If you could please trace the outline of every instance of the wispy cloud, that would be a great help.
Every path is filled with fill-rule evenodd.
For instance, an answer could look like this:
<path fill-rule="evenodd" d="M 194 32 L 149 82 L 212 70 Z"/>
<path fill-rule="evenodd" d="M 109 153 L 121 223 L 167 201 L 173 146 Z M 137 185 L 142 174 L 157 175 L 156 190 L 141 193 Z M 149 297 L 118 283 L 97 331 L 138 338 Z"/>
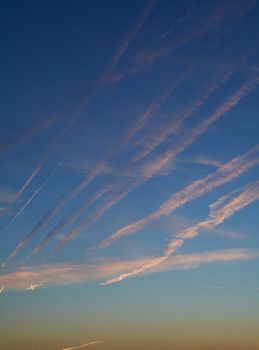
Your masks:
<path fill-rule="evenodd" d="M 189 146 L 201 135 L 206 132 L 211 125 L 221 118 L 228 112 L 238 104 L 240 100 L 248 94 L 250 90 L 254 88 L 259 82 L 259 77 L 257 76 L 245 82 L 224 102 L 208 117 L 203 120 L 195 127 L 191 130 L 186 132 L 186 134 L 182 137 L 178 143 L 174 144 L 161 155 L 154 160 L 149 163 L 144 165 L 143 170 L 143 175 L 146 177 L 152 177 L 156 173 L 169 164 L 177 155 L 185 150 Z"/>
<path fill-rule="evenodd" d="M 1 187 L 0 190 L 0 203 L 5 204 L 10 203 L 13 199 L 15 196 L 15 192 L 12 190 L 8 188 Z"/>
<path fill-rule="evenodd" d="M 179 36 L 174 38 L 168 42 L 164 45 L 156 48 L 152 48 L 140 51 L 134 57 L 134 61 L 136 65 L 143 69 L 151 65 L 155 61 L 173 52 L 180 47 L 186 44 L 192 40 L 201 37 L 205 34 L 212 31 L 216 28 L 230 15 L 234 15 L 234 20 L 238 20 L 238 19 L 246 14 L 255 6 L 256 2 L 255 0 L 247 2 L 246 6 L 240 5 L 240 2 L 225 3 L 220 6 L 213 8 L 212 13 L 201 21 L 200 23 L 196 22 L 193 26 L 188 26 Z"/>
<path fill-rule="evenodd" d="M 107 85 L 106 80 L 114 69 L 129 45 L 150 15 L 155 5 L 155 0 L 149 0 L 142 13 L 135 24 L 125 36 L 118 47 L 115 51 L 110 62 L 103 75 L 95 82 L 90 90 L 82 100 L 75 110 L 69 117 L 65 125 L 50 147 L 47 152 L 20 189 L 14 199 L 6 209 L 0 213 L 0 217 L 6 213 L 26 189 L 45 164 L 55 148 L 74 124 L 75 124 L 92 99 Z M 34 227 L 21 243 L 16 247 L 14 257 L 18 251 L 34 237 L 41 228 L 45 225 L 71 200 L 84 188 L 102 171 L 105 162 L 101 162 L 96 168 L 95 170 L 88 175 L 71 191 L 60 198 L 54 205 L 41 219 Z"/>
<path fill-rule="evenodd" d="M 62 350 L 74 350 L 83 348 L 93 345 L 101 343 L 100 341 L 94 341 L 87 343 L 77 346 L 75 346 L 67 348 L 63 348 Z"/>
<path fill-rule="evenodd" d="M 218 160 L 204 156 L 199 156 L 199 157 L 192 159 L 184 159 L 183 162 L 193 163 L 207 166 L 206 165 L 218 168 L 221 164 L 222 163 Z"/>
<path fill-rule="evenodd" d="M 12 207 L 17 201 L 30 184 L 35 177 L 46 163 L 49 157 L 49 153 L 47 153 L 42 159 L 30 175 L 26 180 L 22 186 L 15 195 L 11 202 L 9 204 L 0 214 L 0 218 L 4 215 L 8 213 Z"/>
<path fill-rule="evenodd" d="M 142 173 L 143 177 L 137 180 L 132 186 L 133 189 L 145 182 L 149 178 L 155 176 L 165 167 L 169 165 L 174 159 L 197 139 L 201 135 L 206 132 L 209 127 L 215 122 L 222 117 L 235 106 L 236 106 L 242 97 L 246 96 L 251 89 L 258 83 L 259 79 L 256 77 L 244 82 L 244 83 L 223 103 L 207 118 L 202 121 L 190 131 L 186 132 L 180 140 L 150 163 L 145 163 L 142 169 Z M 133 224 L 121 229 L 99 245 L 102 247 L 108 245 L 126 232 L 127 235 L 129 231 L 135 232 L 135 228 L 132 228 L 139 225 L 141 229 L 143 221 L 142 220 L 137 223 Z M 120 195 L 109 200 L 109 205 L 102 205 L 98 213 L 98 208 L 92 216 L 100 218 L 100 213 L 103 214 L 108 209 L 131 192 L 128 189 Z M 91 224 L 97 220 L 92 221 L 91 218 L 86 220 L 81 224 L 80 224 L 67 235 L 71 238 L 79 234 L 80 230 L 87 228 Z M 161 214 L 154 213 L 145 219 L 147 223 L 156 219 L 164 215 L 160 209 Z M 63 237 L 61 246 L 69 239 L 64 238 Z"/>
<path fill-rule="evenodd" d="M 164 142 L 169 136 L 178 131 L 184 122 L 186 120 L 196 112 L 214 92 L 230 79 L 236 70 L 239 65 L 240 67 L 240 62 L 236 63 L 238 64 L 234 64 L 230 67 L 224 67 L 224 69 L 219 69 L 219 70 L 209 83 L 198 96 L 199 97 L 195 99 L 180 112 L 176 114 L 172 121 L 164 124 L 164 127 L 149 138 L 146 143 L 142 146 L 142 150 L 135 155 L 133 161 L 138 161 L 145 157 L 151 152 Z M 193 65 L 193 69 L 196 67 Z M 244 60 L 244 56 L 242 60 Z"/>
<path fill-rule="evenodd" d="M 36 281 L 44 281 L 44 287 L 76 284 L 91 281 L 96 281 L 113 278 L 119 274 L 126 273 L 139 268 L 149 262 L 152 258 L 146 257 L 138 260 L 129 260 L 115 261 L 102 259 L 98 262 L 81 264 L 71 264 L 41 265 L 25 266 L 12 272 L 4 273 L 0 274 L 0 285 L 5 287 L 5 291 L 12 290 L 26 290 L 30 284 L 39 283 Z M 142 273 L 145 274 L 156 273 L 164 271 L 171 271 L 175 270 L 196 268 L 204 264 L 224 262 L 239 261 L 259 258 L 259 251 L 251 249 L 228 249 L 224 250 L 213 251 L 191 254 L 184 254 L 171 257 L 165 261 L 149 270 Z"/>
<path fill-rule="evenodd" d="M 100 80 L 99 85 L 107 85 L 107 81 L 105 80 L 109 79 L 110 75 L 114 69 L 117 65 L 120 59 L 127 49 L 130 44 L 134 39 L 137 34 L 151 14 L 154 8 L 156 1 L 157 0 L 148 0 L 146 5 L 143 11 L 132 28 L 128 32 L 115 52 L 105 74 L 104 75 Z"/>
<path fill-rule="evenodd" d="M 191 11 L 190 9 L 187 14 L 179 18 L 176 22 L 176 23 L 171 26 L 169 30 L 163 33 L 159 36 L 158 41 L 159 41 L 163 40 L 169 36 L 173 33 L 174 29 L 183 23 L 191 19 L 192 18 Z"/>
<path fill-rule="evenodd" d="M 81 202 L 79 206 L 76 207 L 55 226 L 43 240 L 34 250 L 33 252 L 34 254 L 39 253 L 50 240 L 54 237 L 60 234 L 63 228 L 64 228 L 68 225 L 74 222 L 74 221 L 80 214 L 81 213 L 98 200 L 106 193 L 111 190 L 114 185 L 114 183 L 109 183 L 102 186 L 102 188 L 95 191 L 89 196 L 88 196 Z"/>
<path fill-rule="evenodd" d="M 228 218 L 232 216 L 235 212 L 240 210 L 244 208 L 255 201 L 259 199 L 259 180 L 253 184 L 248 185 L 239 195 L 232 198 L 224 205 L 220 207 L 220 203 L 224 203 L 226 196 L 221 197 L 216 203 L 216 206 L 211 205 L 211 210 L 208 219 L 202 221 L 197 224 L 186 229 L 177 234 L 176 237 L 180 238 L 185 239 L 196 237 L 201 229 L 212 229 L 224 222 Z"/>
<path fill-rule="evenodd" d="M 133 182 L 122 191 L 118 193 L 114 193 L 103 201 L 101 205 L 88 217 L 69 231 L 67 235 L 60 240 L 56 246 L 56 250 L 60 249 L 66 242 L 71 240 L 75 238 L 77 236 L 84 230 L 97 221 L 106 211 L 117 203 L 129 194 L 133 189 L 139 185 L 139 179 L 137 179 Z"/>
<path fill-rule="evenodd" d="M 211 45 L 211 47 L 215 46 L 228 31 L 232 28 L 234 24 L 249 12 L 256 4 L 256 0 L 251 0 L 244 5 L 237 1 L 234 3 L 221 6 L 217 6 L 207 18 L 202 19 L 195 18 L 192 24 L 187 28 L 185 28 L 178 33 L 178 37 L 174 37 L 171 41 L 153 48 L 141 50 L 133 56 L 132 65 L 123 70 L 114 71 L 106 80 L 108 85 L 118 82 L 130 75 L 135 75 L 140 73 L 151 67 L 153 63 L 172 53 L 181 47 L 194 39 L 200 38 L 214 30 L 228 17 L 228 28 L 224 28 L 221 32 L 216 34 Z M 192 16 L 188 19 L 192 22 Z M 179 21 L 183 23 L 185 21 Z"/>
<path fill-rule="evenodd" d="M 54 124 L 60 119 L 60 115 L 56 114 L 55 115 L 45 118 L 39 122 L 38 122 L 26 130 L 23 131 L 16 135 L 12 141 L 8 143 L 0 144 L 0 154 L 2 154 L 12 149 L 21 144 L 23 144 L 29 141 L 32 137 L 41 132 L 49 128 Z"/>
<path fill-rule="evenodd" d="M 139 268 L 133 270 L 127 273 L 122 274 L 119 276 L 108 280 L 108 281 L 100 283 L 102 285 L 106 285 L 114 283 L 119 282 L 127 278 L 143 273 L 143 272 L 152 268 L 159 265 L 170 257 L 176 250 L 182 246 L 184 240 L 178 239 L 176 240 L 171 241 L 166 250 L 165 255 L 157 258 L 152 259 Z"/>
<path fill-rule="evenodd" d="M 183 245 L 184 240 L 195 237 L 198 235 L 200 229 L 212 229 L 224 222 L 228 218 L 232 216 L 236 212 L 244 208 L 253 202 L 259 199 L 259 180 L 256 183 L 248 185 L 246 189 L 239 195 L 230 200 L 227 204 L 220 208 L 212 209 L 209 215 L 208 219 L 204 220 L 193 226 L 192 226 L 177 234 L 176 235 L 176 239 L 172 239 L 164 250 L 164 254 L 160 257 L 153 259 L 141 267 L 130 272 L 109 280 L 102 284 L 110 284 L 121 281 L 129 277 L 131 277 L 141 273 L 151 268 L 160 264 L 164 261 L 168 259 L 175 251 Z M 217 201 L 218 206 L 219 201 Z"/>
<path fill-rule="evenodd" d="M 98 247 L 102 248 L 107 247 L 117 240 L 124 236 L 133 234 L 152 222 L 162 217 L 170 214 L 177 209 L 190 201 L 198 198 L 218 187 L 231 181 L 240 176 L 253 167 L 257 166 L 259 163 L 259 145 L 256 145 L 243 155 L 235 158 L 223 165 L 214 172 L 211 173 L 204 178 L 195 181 L 181 191 L 174 194 L 155 211 L 142 219 L 123 227 L 110 236 L 99 244 Z"/>
<path fill-rule="evenodd" d="M 61 161 L 56 168 L 51 172 L 47 178 L 42 184 L 40 187 L 35 190 L 29 198 L 15 215 L 1 232 L 0 234 L 0 238 L 1 237 L 6 233 L 9 228 L 17 219 L 24 211 L 33 200 L 47 185 L 52 178 L 56 173 L 60 167 L 61 165 Z"/>
<path fill-rule="evenodd" d="M 170 90 L 162 94 L 159 103 L 152 104 L 147 110 L 137 121 L 118 145 L 107 155 L 109 156 L 103 159 L 93 170 L 88 173 L 78 185 L 69 192 L 60 198 L 54 205 L 40 220 L 20 244 L 16 247 L 15 252 L 17 252 L 29 241 L 36 235 L 38 231 L 46 225 L 62 208 L 76 196 L 95 179 L 95 177 L 101 173 L 106 165 L 108 160 L 122 148 L 145 123 L 149 119 L 151 114 L 158 108 L 160 108 L 160 104 L 166 99 L 171 92 Z M 106 79 L 111 73 L 129 44 L 133 39 L 137 32 L 151 12 L 154 6 L 154 2 L 150 1 L 147 8 L 144 12 L 144 15 L 134 28 L 129 33 L 115 52 L 109 66 L 103 76 L 99 79 L 90 92 L 84 99 L 76 112 L 71 116 L 70 120 L 58 138 L 62 138 L 63 136 L 71 126 L 79 117 L 82 111 L 93 97 L 106 85 Z M 217 14 L 218 17 L 214 24 L 217 26 L 222 20 L 226 13 L 223 11 L 221 15 Z M 209 22 L 209 28 L 214 21 L 215 17 L 213 14 L 213 20 Z M 146 176 L 146 170 L 144 170 L 144 176 Z M 22 191 L 26 190 L 23 186 Z M 165 165 L 161 164 L 161 168 Z M 33 176 L 36 176 L 36 172 Z M 29 179 L 31 182 L 32 178 Z M 41 163 L 40 167 L 42 167 Z M 108 205 L 109 209 L 110 205 Z"/>

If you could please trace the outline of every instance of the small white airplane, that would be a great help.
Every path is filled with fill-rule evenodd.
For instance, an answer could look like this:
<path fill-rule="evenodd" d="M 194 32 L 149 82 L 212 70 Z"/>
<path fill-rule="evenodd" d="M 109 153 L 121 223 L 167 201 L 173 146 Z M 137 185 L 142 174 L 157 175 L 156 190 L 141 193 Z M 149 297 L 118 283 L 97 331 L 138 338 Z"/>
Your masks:
<path fill-rule="evenodd" d="M 32 291 L 42 286 L 44 284 L 42 283 L 35 284 L 31 283 L 29 287 L 25 289 L 28 291 Z"/>
<path fill-rule="evenodd" d="M 2 293 L 4 291 L 5 287 L 3 285 L 0 289 L 0 293 Z"/>

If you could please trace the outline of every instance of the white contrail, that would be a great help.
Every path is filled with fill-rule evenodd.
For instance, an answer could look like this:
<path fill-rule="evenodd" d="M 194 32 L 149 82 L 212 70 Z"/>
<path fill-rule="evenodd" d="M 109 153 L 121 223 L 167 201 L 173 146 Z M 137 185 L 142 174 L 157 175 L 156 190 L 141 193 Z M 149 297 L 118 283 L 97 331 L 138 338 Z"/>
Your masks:
<path fill-rule="evenodd" d="M 234 215 L 235 212 L 241 210 L 255 201 L 259 199 L 259 181 L 256 182 L 247 186 L 240 194 L 233 198 L 228 201 L 224 206 L 220 207 L 219 204 L 220 200 L 216 202 L 216 207 L 212 205 L 209 216 L 206 220 L 202 221 L 195 225 L 182 231 L 175 236 L 182 239 L 186 239 L 194 237 L 198 235 L 200 229 L 212 229 L 224 222 L 228 218 Z M 225 196 L 223 196 L 221 200 L 225 200 Z"/>
<path fill-rule="evenodd" d="M 110 279 L 105 282 L 100 283 L 100 285 L 108 285 L 114 283 L 119 282 L 127 278 L 137 275 L 158 265 L 169 258 L 175 251 L 181 247 L 184 241 L 180 239 L 176 239 L 178 240 L 171 241 L 170 247 L 168 247 L 168 252 L 163 256 L 156 258 L 152 259 L 148 262 L 139 268 L 137 268 L 130 272 L 122 274 L 120 276 Z"/>
<path fill-rule="evenodd" d="M 103 248 L 107 247 L 117 240 L 124 236 L 133 234 L 152 222 L 170 214 L 177 209 L 190 201 L 198 198 L 218 187 L 231 181 L 240 176 L 253 167 L 257 166 L 259 163 L 259 145 L 256 145 L 243 155 L 235 158 L 223 165 L 214 172 L 211 173 L 204 178 L 195 181 L 181 191 L 174 194 L 155 211 L 142 219 L 123 227 L 110 236 L 99 244 L 98 247 Z"/>
<path fill-rule="evenodd" d="M 259 82 L 259 78 L 257 75 L 256 77 L 244 82 L 236 91 L 233 95 L 232 95 L 212 113 L 209 117 L 205 119 L 190 131 L 187 131 L 185 136 L 181 138 L 179 142 L 175 144 L 165 152 L 154 160 L 149 163 L 144 165 L 143 170 L 143 175 L 146 177 L 152 177 L 159 171 L 170 164 L 171 161 L 175 159 L 178 154 L 182 152 L 190 145 L 201 135 L 206 132 L 209 127 L 214 123 L 221 118 L 228 112 L 238 104 L 240 100 L 248 94 Z"/>
<path fill-rule="evenodd" d="M 54 124 L 60 119 L 60 115 L 56 114 L 55 115 L 43 119 L 32 126 L 28 129 L 21 132 L 17 135 L 13 141 L 5 144 L 0 144 L 0 154 L 2 154 L 10 150 L 19 145 L 23 144 L 27 142 L 35 135 L 49 128 Z"/>
<path fill-rule="evenodd" d="M 17 219 L 23 212 L 26 208 L 31 202 L 45 187 L 51 179 L 56 173 L 60 167 L 62 163 L 61 161 L 56 168 L 52 171 L 48 177 L 42 184 L 38 189 L 36 189 L 26 202 L 20 209 L 12 219 L 2 231 L 0 234 L 0 237 L 2 237 L 6 232 L 9 228 Z"/>
<path fill-rule="evenodd" d="M 152 259 L 141 267 L 133 270 L 130 272 L 122 274 L 119 276 L 100 284 L 105 285 L 114 283 L 119 282 L 127 278 L 132 277 L 152 268 L 160 264 L 166 260 L 178 249 L 184 244 L 184 240 L 195 237 L 198 235 L 200 229 L 212 229 L 221 224 L 228 218 L 234 215 L 238 211 L 246 207 L 250 204 L 259 199 L 259 181 L 255 182 L 255 183 L 248 185 L 242 193 L 232 199 L 226 204 L 223 207 L 211 210 L 211 211 L 207 219 L 201 222 L 182 231 L 176 235 L 176 239 L 172 239 L 164 250 L 164 254 L 160 257 Z M 219 201 L 217 201 L 218 206 Z"/>
<path fill-rule="evenodd" d="M 98 259 L 94 261 L 82 264 L 65 263 L 45 264 L 35 264 L 27 266 L 17 266 L 11 271 L 0 274 L 0 286 L 5 286 L 5 290 L 21 291 L 27 289 L 30 283 L 35 283 L 35 279 L 45 281 L 44 285 L 46 288 L 52 286 L 61 286 L 75 284 L 92 281 L 97 281 L 110 279 L 115 276 L 140 267 L 150 261 L 150 257 L 140 257 L 139 259 L 133 260 L 124 260 Z M 188 254 L 179 254 L 171 257 L 167 260 L 145 272 L 151 273 L 166 271 L 172 271 L 182 269 L 190 269 L 206 264 L 221 262 L 239 261 L 259 258 L 259 250 L 253 249 L 225 249 L 199 252 Z"/>
<path fill-rule="evenodd" d="M 94 170 L 89 174 L 70 192 L 59 199 L 51 210 L 49 210 L 35 226 L 31 232 L 27 236 L 24 240 L 25 244 L 45 225 L 49 222 L 50 219 L 54 216 L 71 200 L 83 189 L 91 183 L 96 176 L 100 174 L 103 170 L 107 162 L 107 158 L 100 162 Z M 133 127 L 122 141 L 119 143 L 118 148 L 116 148 L 108 155 L 108 159 L 113 156 L 128 142 L 139 129 L 143 126 L 150 115 L 157 107 L 157 103 L 154 103 L 142 116 Z M 118 61 L 117 59 L 118 55 L 116 52 L 106 72 L 103 76 L 98 82 L 93 92 L 94 96 L 96 93 L 95 89 L 99 89 L 101 85 L 105 85 L 106 78 L 110 73 L 114 67 L 114 62 L 116 65 Z M 161 96 L 162 100 L 165 99 L 170 92 L 169 91 L 165 93 L 165 96 Z M 218 19 L 215 21 L 219 24 L 222 19 Z M 120 48 L 117 52 L 125 52 Z M 153 8 L 154 5 L 152 1 L 150 8 Z M 150 13 L 150 9 L 145 13 Z M 225 14 L 221 14 L 220 16 L 225 16 Z M 92 97 L 90 93 L 90 98 Z M 81 108 L 78 109 L 81 111 Z M 219 15 L 218 13 L 216 17 Z"/>
<path fill-rule="evenodd" d="M 117 203 L 130 193 L 133 189 L 139 185 L 139 179 L 136 179 L 133 183 L 128 186 L 127 186 L 125 190 L 117 194 L 115 194 L 115 193 L 102 202 L 102 204 L 88 217 L 69 231 L 67 235 L 60 240 L 56 246 L 56 250 L 60 249 L 66 242 L 71 240 L 73 239 L 80 234 L 83 229 L 87 229 L 87 228 L 98 220 L 106 211 Z"/>
<path fill-rule="evenodd" d="M 81 345 L 67 348 L 63 348 L 62 350 L 73 350 L 82 348 L 96 344 L 102 343 L 99 341 L 94 341 L 92 342 L 86 343 Z"/>
<path fill-rule="evenodd" d="M 10 203 L 0 214 L 0 218 L 7 213 L 8 213 L 11 208 L 16 202 L 29 185 L 34 178 L 39 172 L 43 166 L 44 166 L 47 161 L 49 157 L 49 153 L 45 155 L 40 162 L 36 167 L 20 189 L 16 194 L 13 199 Z"/>
<path fill-rule="evenodd" d="M 183 137 L 175 144 L 156 159 L 150 163 L 144 164 L 142 172 L 145 178 L 153 177 L 155 175 L 164 167 L 169 165 L 172 160 L 174 159 L 198 138 L 202 134 L 207 131 L 211 124 L 215 122 L 223 116 L 234 107 L 236 106 L 242 97 L 246 96 L 251 89 L 258 83 L 258 76 L 248 81 L 245 81 L 237 91 L 214 111 L 209 117 L 205 119 L 201 122 Z M 128 231 L 127 227 L 131 230 L 131 225 L 124 228 L 115 233 L 112 237 L 116 237 L 120 235 L 119 231 L 120 232 L 126 232 Z M 105 242 L 101 242 L 101 244 Z"/>
<path fill-rule="evenodd" d="M 232 14 L 236 12 L 234 16 L 234 21 L 238 20 L 249 12 L 256 4 L 256 0 L 248 1 L 248 4 L 246 8 L 240 7 L 238 8 L 236 4 L 241 5 L 237 1 L 233 2 L 229 5 L 229 3 L 225 3 L 222 7 L 217 6 L 213 11 L 211 16 L 207 16 L 204 20 L 201 25 L 194 27 L 189 26 L 187 30 L 181 35 L 162 46 L 155 48 L 147 49 L 136 54 L 134 58 L 135 63 L 139 69 L 141 71 L 153 64 L 153 63 L 166 55 L 170 54 L 180 47 L 188 43 L 193 39 L 202 37 L 204 34 L 209 32 L 217 28 L 223 21 L 227 17 Z"/>
<path fill-rule="evenodd" d="M 248 13 L 256 4 L 256 0 L 247 1 L 247 7 L 242 7 L 236 8 L 237 0 L 224 14 L 224 9 L 217 8 L 210 17 L 207 17 L 199 28 L 195 27 L 196 28 L 189 27 L 189 31 L 183 33 L 177 38 L 172 39 L 171 42 L 159 47 L 146 49 L 137 53 L 133 58 L 133 65 L 126 69 L 121 71 L 115 71 L 106 81 L 108 85 L 118 82 L 130 75 L 135 75 L 140 73 L 151 67 L 154 62 L 169 54 L 171 54 L 182 46 L 194 39 L 201 37 L 205 34 L 205 35 L 218 27 L 227 16 L 228 18 L 228 28 L 223 29 L 222 33 L 217 34 L 217 37 L 213 39 L 214 45 L 224 35 L 232 29 L 234 24 Z M 228 17 L 233 14 L 232 18 Z"/>
<path fill-rule="evenodd" d="M 169 165 L 172 160 L 174 159 L 190 145 L 214 123 L 223 116 L 230 110 L 237 105 L 241 98 L 247 95 L 250 90 L 258 83 L 259 79 L 255 77 L 243 83 L 231 97 L 230 97 L 213 112 L 209 117 L 205 119 L 190 131 L 162 155 L 150 163 L 145 164 L 142 171 L 143 177 L 137 180 L 137 183 L 133 185 L 132 190 L 139 186 L 149 178 L 154 176 L 161 171 L 162 168 Z M 86 219 L 82 225 L 80 224 L 65 237 L 62 240 L 62 246 L 67 241 L 67 237 L 74 237 L 79 234 L 79 229 L 89 227 L 89 219 Z M 113 241 L 115 237 L 119 237 L 121 233 L 129 232 L 128 231 L 128 226 L 116 232 L 108 239 L 100 243 L 101 246 L 106 245 L 108 241 Z M 117 196 L 117 202 L 115 197 L 109 202 L 113 204 L 106 206 L 109 208 L 130 193 L 127 189 L 125 194 Z M 102 206 L 100 211 L 103 215 L 104 211 L 105 205 Z M 147 220 L 153 220 L 153 216 L 149 216 Z M 97 209 L 94 215 L 100 216 Z M 130 231 L 133 229 L 129 227 Z"/>
<path fill-rule="evenodd" d="M 133 28 L 129 32 L 116 50 L 105 72 L 94 85 L 87 95 L 85 97 L 75 112 L 71 114 L 67 122 L 62 131 L 56 139 L 54 143 L 46 154 L 19 191 L 8 208 L 0 214 L 0 216 L 6 213 L 21 195 L 48 160 L 51 152 L 62 139 L 72 126 L 78 119 L 83 111 L 87 106 L 95 95 L 99 93 L 106 85 L 106 80 L 116 66 L 129 45 L 143 25 L 150 15 L 155 5 L 155 0 L 150 0 L 147 4 L 142 14 Z M 103 164 L 101 162 L 100 166 L 95 169 L 95 171 L 81 181 L 79 185 L 71 192 L 71 191 L 66 195 L 62 196 L 56 203 L 52 209 L 45 214 L 39 222 L 35 225 L 33 229 L 16 248 L 18 252 L 23 246 L 29 242 L 44 225 L 48 223 L 51 218 L 57 214 L 63 207 L 66 204 L 73 198 L 95 178 L 95 176 L 101 172 L 103 168 Z"/>
<path fill-rule="evenodd" d="M 138 117 L 136 121 L 133 125 L 127 132 L 119 141 L 118 143 L 108 154 L 90 173 L 86 175 L 76 187 L 66 195 L 62 197 L 46 215 L 42 219 L 39 223 L 35 227 L 37 231 L 51 219 L 55 215 L 62 209 L 64 205 L 72 199 L 93 181 L 97 175 L 98 175 L 103 171 L 106 166 L 108 161 L 112 158 L 124 148 L 138 131 L 140 131 L 143 127 L 154 114 L 156 112 L 160 109 L 161 106 L 165 101 L 181 83 L 189 77 L 197 66 L 191 65 L 189 69 L 185 71 L 183 75 L 178 78 L 171 87 L 163 92 L 156 101 L 152 102 L 142 114 Z M 46 238 L 47 239 L 46 243 L 50 240 L 52 236 L 51 231 Z M 68 215 L 73 215 L 73 217 L 76 217 L 76 213 L 73 209 Z M 60 221 L 60 227 L 64 227 Z M 79 208 L 78 216 L 81 211 Z M 136 160 L 134 158 L 133 162 Z M 130 164 L 127 166 L 130 167 Z"/>
<path fill-rule="evenodd" d="M 226 83 L 235 72 L 240 63 L 228 68 L 222 73 L 222 68 L 218 74 L 212 80 L 202 93 L 200 97 L 196 100 L 191 103 L 170 122 L 165 124 L 163 128 L 159 132 L 155 133 L 153 137 L 146 142 L 139 153 L 134 156 L 133 162 L 137 162 L 145 157 L 156 148 L 163 142 L 172 134 L 178 131 L 184 121 L 194 114 L 205 102 L 222 84 Z"/>
<path fill-rule="evenodd" d="M 127 49 L 129 45 L 134 39 L 137 34 L 151 14 L 154 8 L 156 1 L 157 0 L 148 0 L 143 12 L 142 13 L 135 24 L 127 34 L 121 44 L 117 49 L 115 53 L 112 58 L 111 62 L 106 72 L 100 81 L 101 86 L 102 85 L 107 85 L 107 80 L 114 69 L 117 65 L 120 59 L 124 53 Z"/>
<path fill-rule="evenodd" d="M 75 220 L 80 214 L 82 212 L 99 199 L 107 192 L 111 190 L 112 186 L 114 186 L 114 184 L 113 183 L 109 183 L 97 191 L 86 197 L 84 201 L 80 203 L 80 205 L 76 207 L 56 225 L 42 241 L 38 246 L 34 249 L 33 254 L 36 254 L 40 252 L 50 240 L 61 232 L 63 228 L 64 228 L 68 225 L 74 222 Z"/>
<path fill-rule="evenodd" d="M 150 104 L 143 113 L 139 115 L 134 124 L 129 129 L 125 135 L 121 138 L 117 144 L 97 165 L 90 173 L 85 176 L 77 186 L 59 200 L 49 212 L 45 215 L 40 223 L 40 225 L 36 227 L 36 231 L 44 225 L 55 215 L 60 211 L 65 204 L 73 198 L 92 182 L 95 178 L 98 175 L 104 170 L 109 160 L 118 154 L 129 142 L 137 132 L 139 132 L 154 114 L 154 113 L 158 111 L 167 98 L 172 94 L 174 90 L 190 76 L 195 69 L 199 61 L 197 61 L 195 65 L 193 64 L 185 71 L 183 75 L 176 79 L 170 88 L 162 92 L 158 99 Z M 72 215 L 71 211 L 68 215 Z"/>

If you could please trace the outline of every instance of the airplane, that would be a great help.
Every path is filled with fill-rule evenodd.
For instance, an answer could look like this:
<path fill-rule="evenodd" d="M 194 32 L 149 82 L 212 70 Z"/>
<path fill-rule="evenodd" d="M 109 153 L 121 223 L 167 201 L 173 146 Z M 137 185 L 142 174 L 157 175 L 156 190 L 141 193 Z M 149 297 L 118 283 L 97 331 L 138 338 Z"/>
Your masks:
<path fill-rule="evenodd" d="M 36 284 L 31 283 L 29 287 L 26 288 L 27 291 L 32 291 L 36 289 L 37 288 L 41 287 L 43 284 L 44 283 L 37 283 L 39 284 L 34 283 Z"/>
<path fill-rule="evenodd" d="M 2 293 L 4 291 L 5 287 L 3 285 L 0 289 L 0 293 Z"/>

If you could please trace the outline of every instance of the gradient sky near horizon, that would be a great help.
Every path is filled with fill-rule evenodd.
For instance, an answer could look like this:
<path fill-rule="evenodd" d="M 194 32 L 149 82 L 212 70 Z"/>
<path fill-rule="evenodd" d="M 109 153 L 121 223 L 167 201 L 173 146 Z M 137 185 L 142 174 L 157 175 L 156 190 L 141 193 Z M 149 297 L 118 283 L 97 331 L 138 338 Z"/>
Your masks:
<path fill-rule="evenodd" d="M 255 0 L 184 0 L 34 1 L 2 1 L 0 20 L 1 63 L 0 196 L 0 348 L 14 350 L 57 350 L 90 347 L 97 350 L 122 349 L 139 349 L 184 350 L 195 349 L 254 350 L 259 348 L 259 222 L 258 218 L 259 202 L 259 86 L 259 3 Z"/>

